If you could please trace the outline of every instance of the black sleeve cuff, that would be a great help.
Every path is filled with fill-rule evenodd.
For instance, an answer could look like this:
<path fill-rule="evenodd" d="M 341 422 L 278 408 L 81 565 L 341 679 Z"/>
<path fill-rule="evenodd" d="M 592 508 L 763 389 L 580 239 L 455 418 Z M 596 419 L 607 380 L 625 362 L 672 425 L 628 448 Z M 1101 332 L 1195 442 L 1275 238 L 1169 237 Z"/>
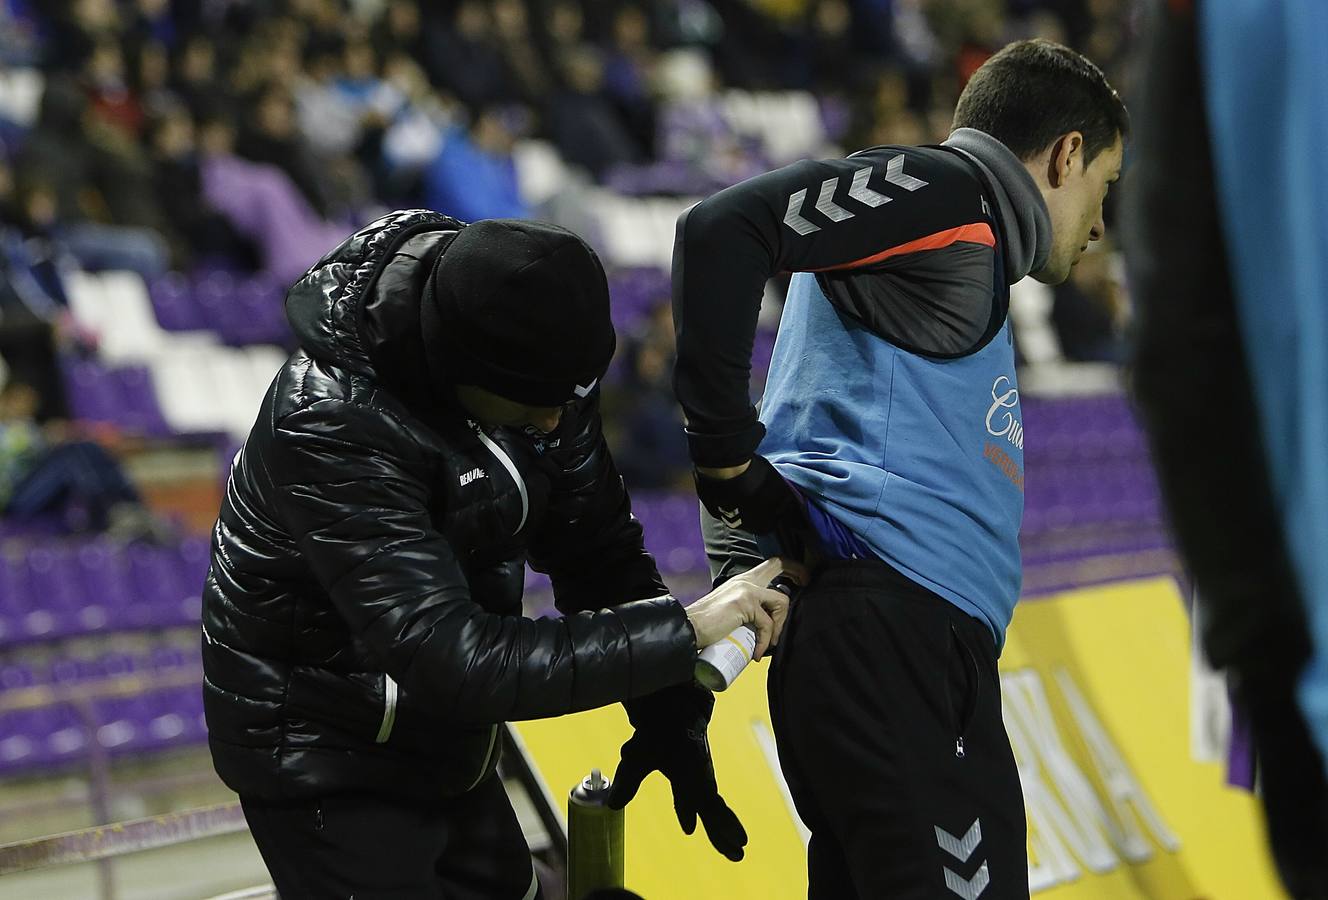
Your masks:
<path fill-rule="evenodd" d="M 672 685 L 693 680 L 697 653 L 695 632 L 682 605 L 671 596 L 665 595 L 654 599 L 635 601 L 613 607 L 611 611 L 618 616 L 627 634 L 631 649 L 631 696 L 642 696 Z"/>
<path fill-rule="evenodd" d="M 725 434 L 699 433 L 688 428 L 687 435 L 690 456 L 695 466 L 718 468 L 737 466 L 749 461 L 756 452 L 766 433 L 765 425 L 754 420 L 750 425 L 737 432 Z"/>

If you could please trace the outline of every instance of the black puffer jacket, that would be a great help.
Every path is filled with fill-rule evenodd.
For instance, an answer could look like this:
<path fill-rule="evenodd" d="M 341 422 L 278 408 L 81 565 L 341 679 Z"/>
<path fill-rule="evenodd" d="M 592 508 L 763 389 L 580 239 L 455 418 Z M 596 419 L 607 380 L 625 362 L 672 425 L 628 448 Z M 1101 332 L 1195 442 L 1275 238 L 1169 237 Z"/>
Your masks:
<path fill-rule="evenodd" d="M 568 412 L 555 438 L 541 443 L 510 429 L 481 430 L 426 375 L 418 303 L 432 266 L 463 224 L 435 213 L 408 210 L 374 222 L 331 252 L 287 294 L 287 314 L 302 344 L 271 385 L 248 440 L 235 459 L 213 540 L 212 563 L 203 594 L 205 705 L 214 764 L 225 783 L 242 795 L 279 800 L 361 789 L 416 798 L 462 793 L 493 769 L 499 722 L 564 714 L 644 694 L 690 678 L 695 657 L 694 636 L 681 606 L 666 594 L 601 435 L 596 393 Z M 519 615 L 526 553 L 534 567 L 550 574 L 563 619 L 529 620 Z"/>

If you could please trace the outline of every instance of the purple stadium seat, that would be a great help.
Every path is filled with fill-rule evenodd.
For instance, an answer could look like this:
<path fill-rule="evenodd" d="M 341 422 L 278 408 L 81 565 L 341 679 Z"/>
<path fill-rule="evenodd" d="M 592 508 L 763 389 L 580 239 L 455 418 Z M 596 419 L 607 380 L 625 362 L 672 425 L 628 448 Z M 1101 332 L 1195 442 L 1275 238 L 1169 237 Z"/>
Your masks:
<path fill-rule="evenodd" d="M 180 601 L 184 594 L 180 581 L 176 560 L 172 559 L 173 553 L 163 548 L 144 545 L 131 545 L 126 552 L 128 559 L 131 585 L 136 597 L 147 608 L 144 613 L 148 620 L 145 624 L 157 627 L 176 624 L 179 620 Z"/>
<path fill-rule="evenodd" d="M 177 745 L 205 741 L 207 737 L 201 686 L 192 684 L 159 690 L 152 695 L 152 714 L 147 726 L 151 739 L 161 745 Z"/>
<path fill-rule="evenodd" d="M 49 670 L 50 683 L 58 685 L 66 685 L 105 678 L 106 673 L 99 659 L 79 656 L 77 657 L 61 657 L 52 661 Z"/>
<path fill-rule="evenodd" d="M 203 320 L 209 329 L 218 330 L 219 315 L 224 315 L 225 310 L 233 307 L 238 281 L 231 273 L 223 271 L 213 271 L 200 276 L 194 283 L 193 294 Z"/>
<path fill-rule="evenodd" d="M 186 685 L 149 691 L 133 697 L 109 699 L 96 704 L 98 726 L 97 739 L 106 750 L 115 755 L 174 746 L 206 739 L 206 731 L 202 715 L 201 685 Z"/>
<path fill-rule="evenodd" d="M 139 658 L 127 653 L 117 651 L 113 651 L 102 655 L 97 661 L 97 665 L 105 677 L 112 678 L 127 676 L 140 671 L 143 667 L 143 661 Z"/>
<path fill-rule="evenodd" d="M 33 733 L 41 735 L 44 747 L 43 763 L 57 764 L 83 758 L 88 750 L 89 738 L 87 728 L 75 709 L 66 703 L 55 707 L 39 710 L 40 720 Z"/>
<path fill-rule="evenodd" d="M 0 666 L 0 692 L 25 688 L 39 684 L 42 680 L 35 669 L 30 665 L 19 662 L 11 662 Z"/>
<path fill-rule="evenodd" d="M 236 286 L 231 314 L 224 318 L 223 338 L 230 343 L 239 345 L 254 344 L 284 344 L 289 342 L 291 335 L 284 313 L 284 295 L 279 286 L 270 280 L 259 277 L 239 282 Z"/>
<path fill-rule="evenodd" d="M 190 331 L 201 330 L 207 327 L 193 296 L 193 287 L 185 277 L 178 273 L 168 273 L 153 280 L 148 289 L 157 321 L 161 328 L 168 331 Z"/>
<path fill-rule="evenodd" d="M 191 646 L 187 651 L 182 647 L 171 645 L 163 645 L 153 648 L 148 658 L 148 665 L 156 672 L 161 672 L 193 665 L 200 665 L 199 650 L 196 646 Z"/>
<path fill-rule="evenodd" d="M 69 545 L 30 547 L 27 556 L 29 585 L 33 598 L 41 598 L 39 608 L 50 612 L 56 619 L 56 633 L 65 635 L 103 631 L 110 627 L 110 614 L 101 596 L 89 593 L 83 580 L 77 549 Z"/>
<path fill-rule="evenodd" d="M 158 403 L 150 372 L 144 366 L 125 366 L 111 372 L 118 388 L 119 400 L 121 405 L 118 420 L 124 427 L 146 435 L 166 435 L 171 433 L 171 429 L 164 419 Z"/>
<path fill-rule="evenodd" d="M 8 614 L 13 641 L 26 641 L 47 639 L 57 635 L 60 623 L 55 613 L 34 602 L 36 595 L 31 585 L 26 559 L 9 558 L 0 572 L 1 593 L 7 598 Z"/>
<path fill-rule="evenodd" d="M 99 540 L 89 542 L 79 547 L 77 554 L 77 563 L 84 596 L 101 604 L 107 611 L 111 619 L 110 629 L 131 629 L 147 623 L 135 620 L 133 613 L 135 602 L 126 561 L 119 546 L 111 542 Z"/>
<path fill-rule="evenodd" d="M 20 638 L 23 632 L 21 611 L 22 597 L 10 562 L 7 556 L 0 554 L 0 647 Z"/>
<path fill-rule="evenodd" d="M 91 360 L 72 359 L 65 361 L 62 367 L 63 378 L 73 417 L 80 420 L 114 422 L 118 420 L 122 405 L 116 381 L 104 367 Z"/>
<path fill-rule="evenodd" d="M 24 710 L 0 714 L 0 774 L 20 771 L 46 761 L 47 755 L 44 739 L 48 729 L 47 716 L 44 710 Z"/>
<path fill-rule="evenodd" d="M 202 590 L 209 569 L 211 552 L 210 537 L 192 535 L 182 538 L 176 550 L 178 581 L 182 589 L 180 597 L 180 614 L 184 623 L 198 622 L 201 616 L 201 600 Z"/>
<path fill-rule="evenodd" d="M 110 754 L 117 755 L 143 749 L 151 742 L 147 727 L 151 717 L 151 702 L 147 696 L 140 696 L 107 698 L 93 701 L 96 723 L 96 739 L 99 745 Z"/>
<path fill-rule="evenodd" d="M 74 634 L 81 630 L 77 609 L 81 602 L 81 594 L 75 580 L 76 574 L 67 550 L 62 547 L 35 546 L 29 548 L 24 561 L 27 577 L 26 623 L 31 637 L 46 638 L 59 637 Z"/>

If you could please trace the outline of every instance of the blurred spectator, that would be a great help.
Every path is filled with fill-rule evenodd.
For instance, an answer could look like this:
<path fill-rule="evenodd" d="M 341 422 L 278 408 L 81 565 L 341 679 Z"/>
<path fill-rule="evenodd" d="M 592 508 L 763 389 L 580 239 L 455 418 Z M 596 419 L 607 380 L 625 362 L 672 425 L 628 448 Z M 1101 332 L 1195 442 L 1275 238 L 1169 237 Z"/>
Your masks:
<path fill-rule="evenodd" d="M 428 50 L 421 19 L 419 0 L 388 0 L 381 17 L 375 21 L 370 31 L 370 41 L 378 57 L 385 60 L 397 54 L 403 54 L 412 59 L 423 62 L 427 57 Z"/>
<path fill-rule="evenodd" d="M 629 488 L 690 488 L 691 468 L 681 414 L 673 394 L 672 377 L 675 353 L 671 299 L 665 296 L 655 305 L 640 331 L 626 340 L 622 353 L 625 371 L 617 390 L 616 420 L 619 428 L 615 456 L 621 473 Z"/>
<path fill-rule="evenodd" d="M 318 153 L 327 156 L 343 155 L 353 151 L 359 138 L 363 112 L 358 101 L 347 91 L 343 91 L 339 83 L 344 73 L 343 64 L 345 56 L 337 49 L 322 49 L 311 52 L 306 58 L 305 77 L 295 89 L 295 101 L 300 130 Z"/>
<path fill-rule="evenodd" d="M 30 0 L 4 0 L 0 5 L 0 63 L 11 66 L 32 66 L 41 61 L 41 49 L 39 39 L 39 22 Z"/>
<path fill-rule="evenodd" d="M 712 0 L 712 4 L 721 18 L 722 24 L 713 56 L 716 69 L 722 80 L 728 86 L 752 90 L 771 90 L 791 86 L 785 72 L 787 56 L 796 35 L 794 24 L 762 12 L 751 0 Z"/>
<path fill-rule="evenodd" d="M 149 40 L 137 44 L 130 55 L 130 89 L 135 96 L 144 115 L 151 115 L 167 106 L 179 102 L 170 87 L 171 74 L 169 53 L 165 44 Z"/>
<path fill-rule="evenodd" d="M 125 36 L 138 41 L 153 43 L 167 48 L 174 43 L 177 35 L 171 0 L 133 0 L 126 15 Z"/>
<path fill-rule="evenodd" d="M 88 269 L 116 268 L 133 270 L 147 277 L 164 271 L 169 261 L 167 245 L 158 232 L 142 226 L 161 222 L 145 157 L 129 139 L 113 127 L 99 128 L 87 122 L 85 99 L 72 81 L 60 80 L 47 86 L 37 128 L 28 136 L 18 166 L 20 220 L 25 236 L 49 244 L 52 256 L 64 251 Z"/>
<path fill-rule="evenodd" d="M 610 99 L 638 148 L 647 151 L 655 146 L 656 110 L 652 85 L 658 55 L 650 43 L 649 24 L 645 9 L 631 3 L 620 8 L 614 16 L 607 54 L 604 59 L 603 77 L 606 96 Z"/>
<path fill-rule="evenodd" d="M 155 192 L 162 198 L 163 208 L 170 226 L 167 233 L 176 267 L 184 270 L 205 260 L 225 266 L 254 269 L 261 267 L 258 252 L 252 242 L 241 236 L 224 216 L 207 204 L 203 197 L 201 176 L 193 121 L 185 110 L 177 107 L 166 111 L 150 124 L 148 131 L 149 151 L 153 166 Z"/>
<path fill-rule="evenodd" d="M 591 46 L 583 45 L 565 50 L 560 61 L 563 84 L 551 97 L 547 109 L 547 122 L 551 136 L 566 160 L 583 167 L 599 178 L 613 165 L 635 162 L 642 154 L 642 148 L 638 147 L 604 92 L 604 67 L 598 51 Z"/>
<path fill-rule="evenodd" d="M 438 16 L 430 30 L 427 42 L 433 53 L 426 60 L 426 66 L 432 78 L 439 84 L 444 85 L 464 103 L 472 107 L 514 99 L 516 95 L 512 77 L 497 39 L 488 5 L 480 0 L 461 0 L 450 23 Z"/>
<path fill-rule="evenodd" d="M 189 109 L 198 109 L 217 103 L 222 94 L 221 85 L 217 70 L 216 49 L 211 39 L 203 34 L 195 34 L 186 39 L 179 47 L 173 67 L 172 88 Z"/>
<path fill-rule="evenodd" d="M 851 29 L 853 18 L 849 3 L 844 0 L 816 0 L 808 8 L 806 34 L 802 42 L 806 48 L 807 71 L 797 86 L 806 86 L 820 93 L 839 93 L 857 84 L 864 76 L 864 66 L 853 51 L 854 38 Z"/>
<path fill-rule="evenodd" d="M 98 39 L 84 67 L 83 74 L 84 88 L 88 98 L 88 114 L 99 124 L 120 130 L 130 137 L 136 137 L 142 126 L 144 115 L 137 96 L 131 91 L 127 80 L 123 52 L 118 42 L 108 35 Z"/>
<path fill-rule="evenodd" d="M 333 90 L 345 106 L 352 111 L 360 130 L 369 125 L 380 125 L 392 119 L 405 101 L 400 91 L 390 82 L 381 77 L 378 57 L 367 36 L 357 34 L 346 41 L 340 72 L 333 82 Z"/>
<path fill-rule="evenodd" d="M 411 198 L 410 202 L 417 202 L 421 173 L 441 152 L 446 134 L 453 128 L 456 116 L 454 99 L 433 90 L 419 64 L 404 54 L 398 53 L 389 56 L 384 66 L 384 75 L 402 94 L 406 101 L 394 119 L 383 129 L 379 139 L 373 173 L 378 197 L 393 205 L 400 205 L 399 200 Z"/>
<path fill-rule="evenodd" d="M 50 423 L 44 428 L 36 424 L 35 413 L 39 402 L 37 393 L 31 386 L 10 380 L 0 391 L 0 507 L 6 520 L 27 524 L 52 519 L 69 532 L 105 532 L 115 538 L 156 540 L 166 536 L 169 530 L 143 506 L 140 496 L 115 459 L 100 444 L 80 438 L 58 423 Z"/>
<path fill-rule="evenodd" d="M 336 246 L 344 235 L 343 227 L 322 220 L 286 174 L 275 166 L 247 161 L 234 154 L 235 130 L 228 117 L 214 116 L 198 122 L 202 195 L 207 203 L 225 217 L 234 230 L 260 247 L 264 271 L 280 283 L 292 283 L 330 247 Z"/>
<path fill-rule="evenodd" d="M 312 207 L 321 215 L 326 216 L 331 209 L 321 176 L 322 165 L 296 126 L 293 101 L 285 87 L 268 83 L 253 99 L 236 144 L 239 154 L 252 161 L 272 164 L 286 173 Z"/>
<path fill-rule="evenodd" d="M 18 183 L 7 164 L 0 162 L 0 226 L 4 244 L 5 299 L 20 303 L 34 315 L 44 320 L 53 320 L 55 311 L 64 308 L 67 302 L 60 279 L 60 269 L 73 263 L 63 254 L 63 248 L 52 239 L 48 224 L 53 217 L 54 194 L 49 184 L 33 178 Z"/>
<path fill-rule="evenodd" d="M 65 407 L 57 361 L 57 328 L 68 318 L 65 294 L 60 279 L 61 265 L 69 265 L 59 257 L 59 248 L 29 229 L 25 198 L 13 179 L 11 170 L 0 160 L 0 355 L 11 379 L 16 379 L 35 386 L 41 401 L 35 414 L 40 421 L 64 414 Z"/>
<path fill-rule="evenodd" d="M 535 103 L 546 94 L 549 88 L 549 74 L 539 53 L 531 28 L 524 0 L 493 0 L 491 6 L 495 34 L 511 79 L 511 86 L 517 98 L 527 103 Z"/>
<path fill-rule="evenodd" d="M 484 218 L 529 218 L 532 210 L 521 198 L 512 151 L 522 112 L 519 108 L 489 107 L 481 110 L 471 130 L 459 124 L 446 133 L 440 153 L 424 171 L 422 201 L 424 206 L 469 222 Z"/>
<path fill-rule="evenodd" d="M 69 2 L 41 4 L 40 14 L 45 17 L 44 23 L 49 36 L 45 46 L 45 63 L 49 69 L 68 72 L 80 69 L 91 54 L 99 37 L 115 32 L 120 24 L 117 10 L 113 0 L 67 0 Z"/>

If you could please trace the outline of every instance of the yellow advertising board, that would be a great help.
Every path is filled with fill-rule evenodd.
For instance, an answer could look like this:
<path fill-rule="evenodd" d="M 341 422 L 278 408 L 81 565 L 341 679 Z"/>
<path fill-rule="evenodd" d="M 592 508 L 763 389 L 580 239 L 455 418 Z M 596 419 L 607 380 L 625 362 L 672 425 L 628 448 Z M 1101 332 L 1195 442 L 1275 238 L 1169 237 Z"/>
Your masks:
<path fill-rule="evenodd" d="M 1029 821 L 1030 885 L 1037 900 L 1275 900 L 1282 897 L 1264 848 L 1257 804 L 1248 793 L 1226 787 L 1221 765 L 1193 762 L 1189 750 L 1188 711 L 1189 646 L 1187 618 L 1174 582 L 1166 578 L 1093 587 L 1020 604 L 1001 661 L 1004 716 L 1019 763 Z M 734 865 L 714 852 L 701 832 L 683 836 L 674 818 L 668 784 L 658 773 L 649 778 L 627 811 L 627 886 L 649 900 L 676 898 L 796 898 L 806 896 L 805 837 L 779 775 L 765 697 L 765 665 L 756 664 L 719 698 L 709 734 L 721 791 L 750 833 L 746 859 Z M 594 766 L 611 774 L 630 728 L 619 706 L 559 719 L 522 723 L 517 727 L 535 766 L 554 796 L 565 802 L 566 793 Z"/>

